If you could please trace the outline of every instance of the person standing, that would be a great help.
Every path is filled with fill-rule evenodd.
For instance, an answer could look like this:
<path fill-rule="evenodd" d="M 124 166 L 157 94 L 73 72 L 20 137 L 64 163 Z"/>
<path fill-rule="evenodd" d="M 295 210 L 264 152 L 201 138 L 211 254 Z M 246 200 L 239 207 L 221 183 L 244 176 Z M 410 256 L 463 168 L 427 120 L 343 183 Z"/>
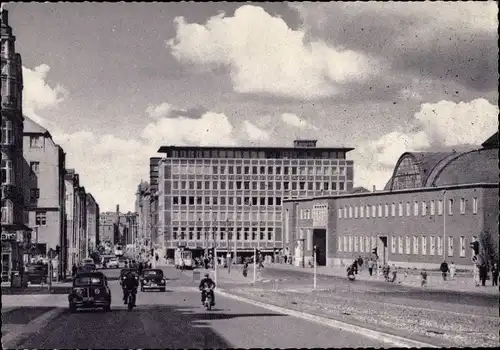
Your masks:
<path fill-rule="evenodd" d="M 73 279 L 74 279 L 77 273 L 77 269 L 78 271 L 77 267 L 75 263 L 73 263 L 72 270 L 72 275 Z"/>
<path fill-rule="evenodd" d="M 368 268 L 369 274 L 371 277 L 373 273 L 374 263 L 373 259 L 370 259 L 368 262 Z"/>
<path fill-rule="evenodd" d="M 488 272 L 487 264 L 483 261 L 480 266 L 479 269 L 479 275 L 482 286 L 485 286 Z"/>
<path fill-rule="evenodd" d="M 491 269 L 492 277 L 492 286 L 498 286 L 499 271 L 498 264 L 495 262 L 492 267 Z"/>
<path fill-rule="evenodd" d="M 447 279 L 447 273 L 449 272 L 449 268 L 447 262 L 445 261 L 444 260 L 440 267 L 440 271 L 442 272 L 442 277 L 445 282 Z"/>
<path fill-rule="evenodd" d="M 450 279 L 453 280 L 454 280 L 455 275 L 456 271 L 456 266 L 454 262 L 452 261 L 450 265 Z"/>

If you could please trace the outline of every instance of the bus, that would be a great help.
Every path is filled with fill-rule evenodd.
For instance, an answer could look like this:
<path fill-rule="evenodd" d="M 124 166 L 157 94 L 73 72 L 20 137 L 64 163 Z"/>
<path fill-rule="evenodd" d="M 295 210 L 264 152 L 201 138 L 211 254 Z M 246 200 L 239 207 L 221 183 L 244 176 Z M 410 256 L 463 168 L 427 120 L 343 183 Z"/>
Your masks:
<path fill-rule="evenodd" d="M 184 268 L 191 269 L 193 268 L 193 265 L 192 252 L 188 250 L 182 250 L 178 248 L 175 250 L 174 263 L 176 268 L 179 269 L 182 265 L 184 262 Z"/>

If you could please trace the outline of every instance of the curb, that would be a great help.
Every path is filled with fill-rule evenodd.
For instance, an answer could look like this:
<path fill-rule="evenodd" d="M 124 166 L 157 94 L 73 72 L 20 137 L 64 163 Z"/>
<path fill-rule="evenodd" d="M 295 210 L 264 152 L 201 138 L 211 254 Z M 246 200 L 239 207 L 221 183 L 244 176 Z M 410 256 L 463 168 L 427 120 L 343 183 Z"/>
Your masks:
<path fill-rule="evenodd" d="M 57 317 L 62 314 L 66 310 L 63 308 L 57 308 L 45 313 L 31 321 L 23 327 L 21 332 L 11 332 L 2 337 L 2 344 L 3 348 L 16 348 L 18 344 L 17 343 L 23 338 L 34 333 L 38 333 L 40 329 L 44 328 L 49 322 Z"/>
<path fill-rule="evenodd" d="M 409 348 L 413 347 L 420 348 L 424 347 L 437 348 L 437 346 L 430 344 L 390 334 L 381 332 L 343 322 L 307 313 L 289 309 L 257 301 L 247 298 L 230 294 L 224 291 L 219 289 L 217 294 L 236 300 L 254 305 L 276 312 L 304 319 L 306 320 L 353 333 L 362 335 L 378 341 L 389 343 L 397 347 L 402 347 Z"/>

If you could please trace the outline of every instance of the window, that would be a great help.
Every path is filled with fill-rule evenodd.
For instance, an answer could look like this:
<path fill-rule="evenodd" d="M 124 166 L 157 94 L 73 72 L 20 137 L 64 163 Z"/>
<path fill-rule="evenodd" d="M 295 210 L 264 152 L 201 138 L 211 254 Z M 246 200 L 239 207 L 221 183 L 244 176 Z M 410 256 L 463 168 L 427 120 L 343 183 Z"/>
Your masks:
<path fill-rule="evenodd" d="M 435 238 L 434 236 L 430 236 L 430 255 L 435 255 Z"/>
<path fill-rule="evenodd" d="M 392 236 L 391 239 L 391 253 L 395 254 L 396 252 L 396 239 L 398 239 L 394 236 Z"/>
<path fill-rule="evenodd" d="M 443 243 L 442 238 L 443 237 L 439 236 L 437 238 L 437 247 L 438 255 L 443 255 Z"/>
<path fill-rule="evenodd" d="M 396 213 L 396 207 L 395 203 L 392 203 L 391 208 L 391 216 L 394 217 L 395 217 Z"/>
<path fill-rule="evenodd" d="M 344 211 L 343 216 L 345 218 L 349 217 L 347 215 L 347 207 L 346 205 L 343 209 L 343 213 Z"/>
<path fill-rule="evenodd" d="M 372 217 L 375 218 L 376 216 L 376 205 L 372 205 Z"/>
<path fill-rule="evenodd" d="M 364 216 L 364 205 L 361 205 L 359 210 L 359 214 L 360 218 L 363 218 Z"/>
<path fill-rule="evenodd" d="M 465 257 L 466 255 L 465 238 L 466 237 L 462 236 L 460 238 L 460 257 Z"/>
<path fill-rule="evenodd" d="M 359 239 L 359 250 L 360 252 L 364 252 L 364 240 L 363 236 L 360 236 Z"/>
<path fill-rule="evenodd" d="M 36 212 L 35 217 L 35 225 L 38 226 L 46 226 L 47 222 L 46 221 L 46 212 L 38 211 L 40 212 Z"/>
<path fill-rule="evenodd" d="M 431 200 L 430 203 L 430 215 L 435 215 L 435 204 L 434 200 Z"/>
<path fill-rule="evenodd" d="M 359 215 L 358 210 L 358 206 L 355 206 L 354 209 L 354 217 L 357 218 L 358 218 L 358 213 Z"/>
<path fill-rule="evenodd" d="M 477 214 L 478 210 L 478 199 L 479 198 L 475 197 L 473 199 L 473 214 Z"/>
<path fill-rule="evenodd" d="M 344 249 L 343 249 L 346 253 L 348 250 L 348 238 L 347 236 L 343 236 L 343 243 Z"/>
<path fill-rule="evenodd" d="M 422 255 L 426 255 L 427 253 L 427 238 L 426 236 L 422 236 L 421 238 L 422 254 Z"/>
<path fill-rule="evenodd" d="M 389 205 L 386 203 L 384 206 L 384 216 L 387 217 L 389 216 Z"/>
<path fill-rule="evenodd" d="M 342 208 L 339 208 L 338 211 L 338 217 L 341 218 L 342 218 Z"/>
<path fill-rule="evenodd" d="M 382 217 L 382 206 L 380 203 L 378 206 L 378 217 Z"/>
<path fill-rule="evenodd" d="M 403 237 L 399 236 L 398 239 L 398 252 L 399 254 L 403 254 L 404 253 L 403 248 Z"/>
<path fill-rule="evenodd" d="M 411 204 L 412 203 L 408 202 L 406 204 L 406 216 L 410 216 L 411 214 Z"/>
<path fill-rule="evenodd" d="M 442 215 L 443 213 L 443 202 L 444 201 L 440 200 L 438 202 L 438 215 Z"/>
<path fill-rule="evenodd" d="M 419 166 L 415 160 L 412 156 L 405 156 L 401 161 L 397 167 L 395 173 L 391 182 L 391 190 L 405 189 L 422 187 L 422 183 L 420 174 L 420 170 Z"/>
<path fill-rule="evenodd" d="M 366 207 L 366 217 L 369 218 L 370 218 L 370 207 L 368 204 Z"/>
<path fill-rule="evenodd" d="M 427 202 L 423 201 L 422 204 L 422 216 L 428 215 L 427 214 Z"/>
<path fill-rule="evenodd" d="M 343 251 L 342 237 L 338 237 L 338 251 L 341 252 Z"/>
<path fill-rule="evenodd" d="M 419 212 L 419 208 L 418 203 L 416 200 L 414 203 L 414 216 L 418 216 Z"/>
<path fill-rule="evenodd" d="M 454 238 L 452 237 L 448 237 L 448 256 L 451 257 L 454 255 Z"/>
<path fill-rule="evenodd" d="M 371 237 L 367 236 L 365 238 L 365 250 L 368 254 L 370 251 L 370 238 Z"/>
<path fill-rule="evenodd" d="M 405 238 L 405 252 L 406 254 L 410 254 L 411 253 L 410 251 L 411 245 L 410 238 L 411 237 L 407 236 Z"/>
<path fill-rule="evenodd" d="M 15 143 L 14 142 L 14 135 L 12 121 L 5 119 L 2 115 L 1 130 L 1 142 L 6 145 Z"/>
<path fill-rule="evenodd" d="M 403 202 L 399 202 L 398 207 L 398 214 L 401 218 L 403 215 Z"/>
<path fill-rule="evenodd" d="M 353 250 L 353 237 L 351 236 L 349 236 L 349 252 L 352 252 Z"/>
<path fill-rule="evenodd" d="M 358 245 L 359 243 L 358 236 L 354 236 L 354 252 L 358 252 Z"/>
<path fill-rule="evenodd" d="M 419 251 L 419 237 L 415 236 L 412 237 L 413 241 L 413 253 L 414 255 L 418 255 Z"/>
<path fill-rule="evenodd" d="M 2 199 L 1 214 L 1 223 L 4 224 L 12 224 L 13 222 L 13 202 L 9 199 L 6 200 Z"/>
<path fill-rule="evenodd" d="M 42 148 L 43 146 L 43 137 L 35 136 L 30 136 L 30 148 Z"/>
<path fill-rule="evenodd" d="M 461 198 L 460 201 L 460 212 L 461 214 L 465 214 L 466 206 L 466 202 L 465 198 Z"/>
<path fill-rule="evenodd" d="M 30 200 L 32 203 L 37 201 L 40 197 L 40 189 L 38 188 L 34 188 L 30 189 Z"/>
<path fill-rule="evenodd" d="M 12 161 L 10 160 L 2 159 L 1 162 L 1 183 L 4 184 L 12 184 L 13 182 L 13 174 Z"/>
<path fill-rule="evenodd" d="M 453 209 L 454 201 L 453 199 L 449 199 L 448 202 L 448 215 L 453 215 Z"/>
<path fill-rule="evenodd" d="M 352 208 L 352 206 L 349 206 L 349 210 L 348 208 L 349 212 L 349 218 L 352 218 L 353 214 L 352 216 L 353 213 Z"/>

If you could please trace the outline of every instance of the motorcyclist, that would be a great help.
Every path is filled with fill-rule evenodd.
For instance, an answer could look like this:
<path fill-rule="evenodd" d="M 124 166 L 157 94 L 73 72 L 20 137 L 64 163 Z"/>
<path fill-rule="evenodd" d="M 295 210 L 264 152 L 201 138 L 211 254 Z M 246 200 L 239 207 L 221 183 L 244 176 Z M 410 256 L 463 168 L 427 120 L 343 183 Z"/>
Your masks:
<path fill-rule="evenodd" d="M 126 275 L 125 279 L 122 282 L 123 294 L 123 298 L 124 304 L 127 304 L 128 298 L 128 293 L 133 291 L 134 295 L 134 305 L 135 307 L 136 299 L 136 292 L 139 285 L 138 277 L 131 271 L 129 271 Z"/>
<path fill-rule="evenodd" d="M 215 301 L 214 290 L 216 286 L 215 282 L 210 278 L 208 273 L 206 273 L 203 278 L 200 282 L 199 288 L 202 293 L 201 302 L 202 300 L 202 305 L 204 305 L 206 297 L 206 293 L 205 289 L 206 287 L 210 288 L 210 292 L 212 300 L 212 304 L 215 305 Z"/>

